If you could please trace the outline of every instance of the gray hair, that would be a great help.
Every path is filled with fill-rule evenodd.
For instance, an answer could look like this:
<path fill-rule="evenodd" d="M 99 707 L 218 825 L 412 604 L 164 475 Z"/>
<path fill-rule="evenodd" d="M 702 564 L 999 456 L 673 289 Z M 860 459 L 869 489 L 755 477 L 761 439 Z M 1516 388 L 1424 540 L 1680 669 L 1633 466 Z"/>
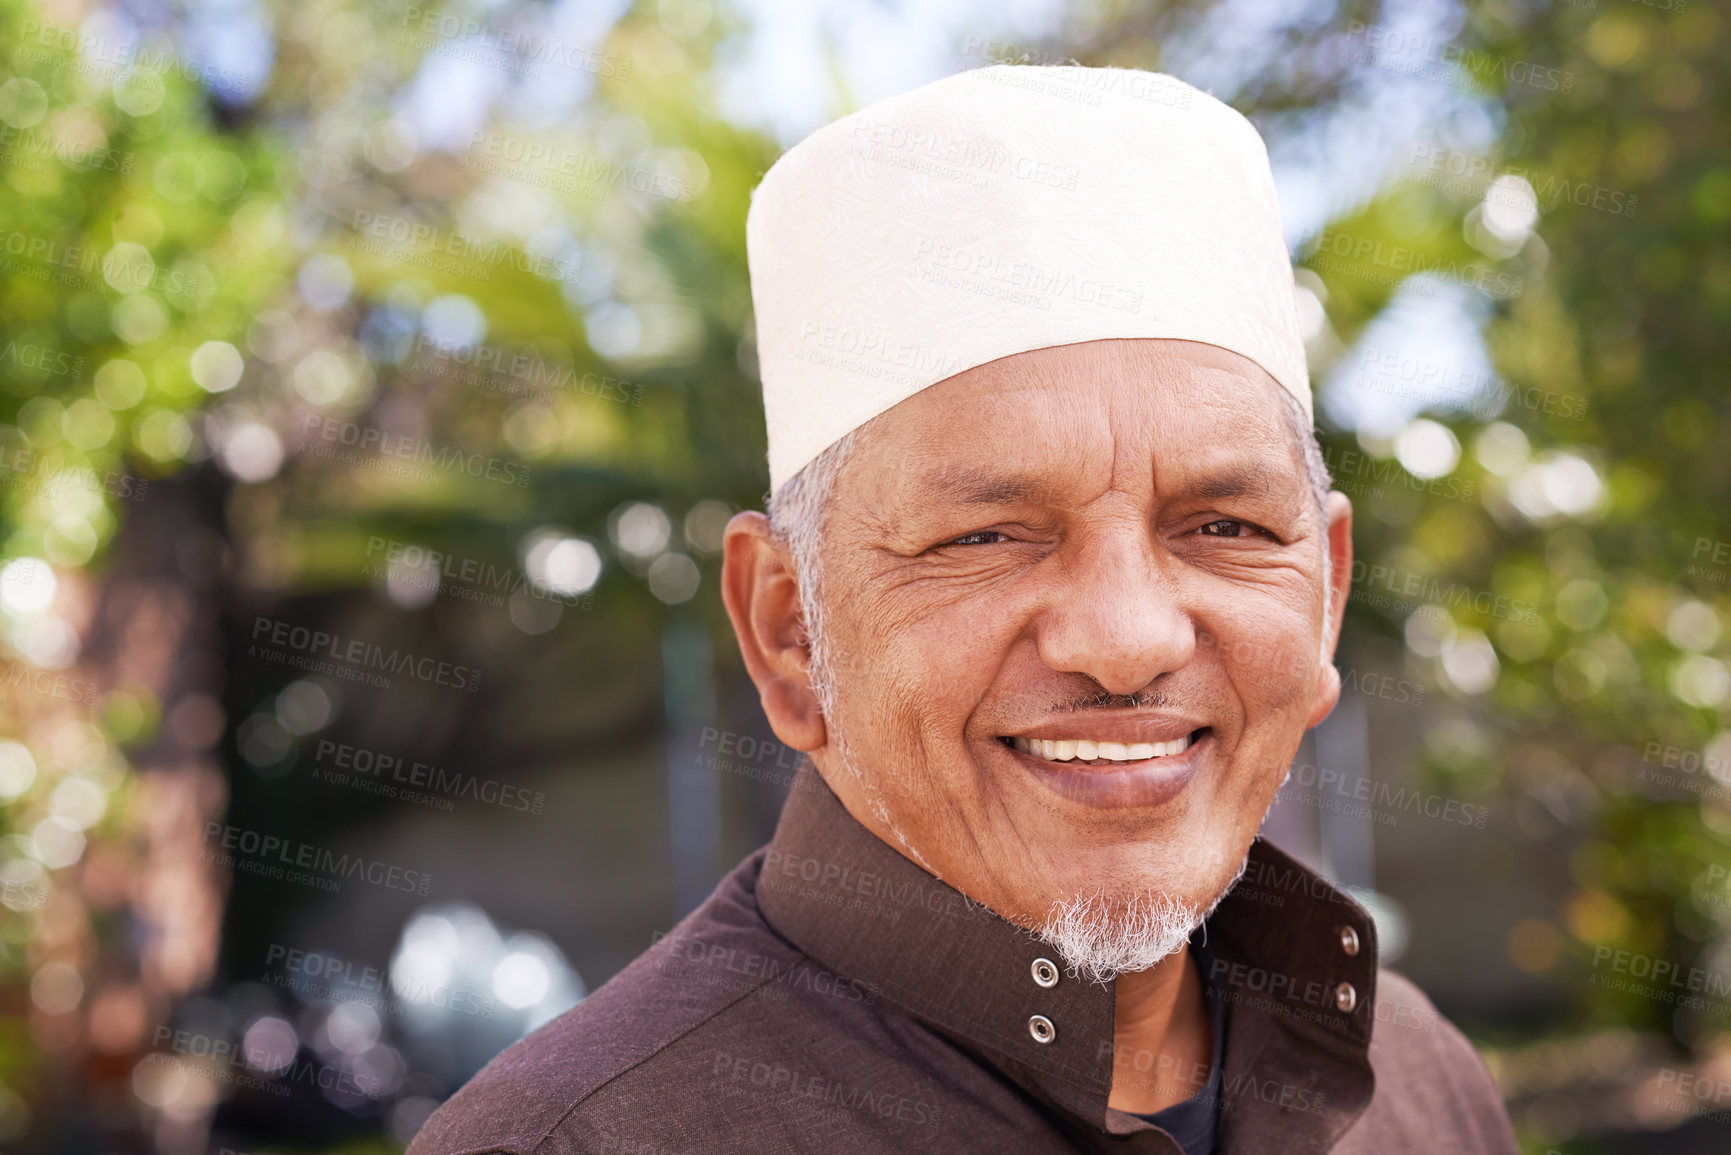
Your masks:
<path fill-rule="evenodd" d="M 833 679 L 823 614 L 821 549 L 829 504 L 838 478 L 853 454 L 860 433 L 872 423 L 868 421 L 835 441 L 767 498 L 766 509 L 772 535 L 789 549 L 795 565 L 804 627 L 811 653 L 813 691 L 825 716 L 833 718 Z M 1326 524 L 1326 502 L 1333 483 L 1313 426 L 1296 398 L 1282 388 L 1279 392 L 1290 429 L 1299 448 L 1320 519 Z M 1326 592 L 1331 580 L 1331 556 L 1325 545 L 1323 553 L 1325 594 L 1323 632 L 1325 639 L 1331 622 Z"/>
<path fill-rule="evenodd" d="M 787 547 L 793 558 L 798 586 L 804 630 L 810 650 L 813 692 L 825 717 L 834 719 L 833 684 L 823 612 L 821 550 L 830 498 L 838 477 L 851 458 L 863 425 L 850 431 L 828 447 L 767 498 L 766 508 L 772 536 Z"/>

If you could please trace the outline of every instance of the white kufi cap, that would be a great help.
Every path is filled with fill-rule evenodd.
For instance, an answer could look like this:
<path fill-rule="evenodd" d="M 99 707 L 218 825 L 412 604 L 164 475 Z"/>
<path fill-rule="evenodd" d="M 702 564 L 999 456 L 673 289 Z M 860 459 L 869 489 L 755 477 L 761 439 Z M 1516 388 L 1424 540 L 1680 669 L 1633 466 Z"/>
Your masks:
<path fill-rule="evenodd" d="M 1249 121 L 1225 104 L 1171 77 L 1133 70 L 995 65 L 960 73 L 862 109 L 813 133 L 778 159 L 754 192 L 746 227 L 772 490 L 779 487 L 841 437 L 914 393 L 968 368 L 1034 349 L 1111 338 L 1174 338 L 1213 344 L 1255 361 L 1311 413 L 1305 351 L 1295 315 L 1292 273 L 1265 147 Z"/>

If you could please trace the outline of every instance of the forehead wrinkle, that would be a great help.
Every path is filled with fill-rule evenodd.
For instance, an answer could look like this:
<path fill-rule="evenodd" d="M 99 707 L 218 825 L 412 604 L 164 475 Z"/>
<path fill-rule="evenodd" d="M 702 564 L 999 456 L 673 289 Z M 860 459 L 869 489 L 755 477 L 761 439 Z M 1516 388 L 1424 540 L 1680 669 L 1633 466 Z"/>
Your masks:
<path fill-rule="evenodd" d="M 1242 496 L 1257 498 L 1294 498 L 1310 493 L 1301 450 L 1289 434 L 1280 395 L 1281 387 L 1259 367 L 1249 366 L 1252 371 L 1162 358 L 1163 368 L 1174 368 L 1191 379 L 1211 384 L 1181 410 L 1161 412 L 1156 419 L 1163 428 L 1160 440 L 1171 446 L 1183 444 L 1186 424 L 1201 411 L 1210 411 L 1227 417 L 1237 436 L 1217 438 L 1205 447 L 1200 460 L 1185 454 L 1157 455 L 1153 463 L 1155 491 L 1165 493 L 1162 483 L 1178 473 L 1179 492 L 1167 493 L 1211 501 Z M 1290 464 L 1290 474 L 1273 463 Z M 1252 397 L 1245 397 L 1245 386 L 1252 386 Z"/>
<path fill-rule="evenodd" d="M 970 369 L 934 387 L 928 397 L 952 412 L 923 425 L 900 455 L 904 470 L 889 469 L 883 494 L 914 502 L 944 501 L 963 506 L 1086 504 L 1106 492 L 1157 492 L 1172 475 L 1199 474 L 1201 486 L 1185 488 L 1206 498 L 1246 494 L 1269 495 L 1291 487 L 1260 459 L 1290 441 L 1284 421 L 1270 422 L 1261 402 L 1279 415 L 1278 384 L 1259 367 L 1209 346 L 1162 340 L 1111 340 L 1037 350 Z M 953 461 L 958 436 L 967 436 L 966 408 L 991 407 L 1004 418 L 1006 402 L 1014 406 L 1027 433 L 1009 454 L 973 463 Z M 1184 449 L 1200 410 L 1218 413 L 1240 435 L 1232 441 L 1248 451 L 1222 461 L 1223 440 L 1203 448 L 1202 462 Z M 1136 381 L 1137 388 L 1113 391 L 1105 410 L 1075 405 L 1095 377 Z M 1297 446 L 1287 446 L 1286 457 L 1304 474 Z M 1171 451 L 1145 456 L 1143 449 L 1163 447 Z M 1169 396 L 1174 387 L 1185 393 L 1182 401 Z M 1005 423 L 994 421 L 994 437 Z"/>
<path fill-rule="evenodd" d="M 1075 405 L 1076 391 L 1065 382 L 1071 371 L 1039 364 L 1032 358 L 1011 358 L 952 378 L 958 388 L 943 400 L 950 407 L 990 409 L 991 415 L 973 428 L 990 431 L 991 438 L 1013 437 L 1011 448 L 973 461 L 954 459 L 950 451 L 968 431 L 964 416 L 953 415 L 947 423 L 917 430 L 904 457 L 907 485 L 894 487 L 913 500 L 942 500 L 961 505 L 994 506 L 1071 504 L 1079 491 L 1094 491 L 1101 434 L 1115 440 L 1110 414 Z M 1097 488 L 1109 488 L 1109 475 Z"/>

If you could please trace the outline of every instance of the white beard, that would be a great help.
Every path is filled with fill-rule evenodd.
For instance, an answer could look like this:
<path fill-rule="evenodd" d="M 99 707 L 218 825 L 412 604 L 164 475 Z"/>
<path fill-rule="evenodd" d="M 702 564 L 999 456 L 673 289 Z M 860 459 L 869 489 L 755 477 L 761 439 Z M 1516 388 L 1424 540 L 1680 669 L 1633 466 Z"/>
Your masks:
<path fill-rule="evenodd" d="M 1248 854 L 1236 873 L 1206 909 L 1180 901 L 1169 894 L 1151 889 L 1110 897 L 1100 891 L 1054 902 L 1037 936 L 1057 950 L 1070 970 L 1101 984 L 1111 982 L 1119 973 L 1145 971 L 1181 949 L 1245 872 Z"/>

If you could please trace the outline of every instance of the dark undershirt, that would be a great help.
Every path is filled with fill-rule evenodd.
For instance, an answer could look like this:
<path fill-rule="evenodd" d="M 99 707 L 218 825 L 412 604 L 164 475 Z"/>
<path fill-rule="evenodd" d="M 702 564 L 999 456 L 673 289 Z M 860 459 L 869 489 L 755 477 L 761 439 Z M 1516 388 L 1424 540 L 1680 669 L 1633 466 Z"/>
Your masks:
<path fill-rule="evenodd" d="M 1204 931 L 1198 931 L 1189 942 L 1192 956 L 1202 980 L 1204 1000 L 1211 1016 L 1213 1041 L 1211 1068 L 1206 1082 L 1193 1097 L 1156 1112 L 1137 1116 L 1169 1132 L 1178 1143 L 1185 1155 L 1212 1155 L 1215 1147 L 1223 1072 L 1223 1056 L 1225 1037 L 1226 1001 L 1215 996 L 1209 978 L 1212 951 L 1204 944 Z"/>

